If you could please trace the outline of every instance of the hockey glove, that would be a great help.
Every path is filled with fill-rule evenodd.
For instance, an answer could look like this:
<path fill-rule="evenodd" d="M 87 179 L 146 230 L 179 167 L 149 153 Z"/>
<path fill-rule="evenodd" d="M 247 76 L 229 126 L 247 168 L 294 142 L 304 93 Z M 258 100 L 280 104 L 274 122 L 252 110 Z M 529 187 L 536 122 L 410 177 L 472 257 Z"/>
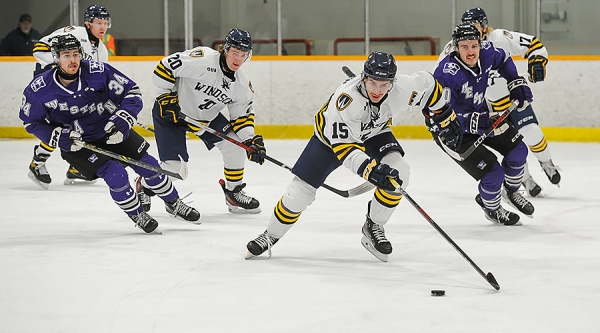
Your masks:
<path fill-rule="evenodd" d="M 124 110 L 118 110 L 114 115 L 110 117 L 104 129 L 108 136 L 106 143 L 109 144 L 118 144 L 122 142 L 128 138 L 130 131 L 132 127 L 136 122 L 136 118 Z"/>
<path fill-rule="evenodd" d="M 71 130 L 66 128 L 57 128 L 53 131 L 58 132 L 58 147 L 62 150 L 68 152 L 74 152 L 79 151 L 82 147 L 74 142 L 77 141 L 82 142 L 80 133 Z"/>
<path fill-rule="evenodd" d="M 536 55 L 528 58 L 528 74 L 529 72 L 531 82 L 539 82 L 544 81 L 546 74 L 546 66 L 548 59 L 542 56 Z"/>
<path fill-rule="evenodd" d="M 450 105 L 444 111 L 440 113 L 433 116 L 432 119 L 435 125 L 439 127 L 438 137 L 441 142 L 450 148 L 456 151 L 460 146 L 462 142 L 463 136 L 463 132 L 462 127 L 456 115 Z"/>
<path fill-rule="evenodd" d="M 532 93 L 526 82 L 526 80 L 522 77 L 518 77 L 507 84 L 509 91 L 511 100 L 517 100 L 519 103 L 517 107 L 517 111 L 521 111 L 525 109 L 533 99 Z"/>
<path fill-rule="evenodd" d="M 178 92 L 174 91 L 176 92 L 166 93 L 161 95 L 157 97 L 157 101 L 159 108 L 159 112 L 161 117 L 174 123 L 177 123 L 180 117 L 180 113 L 181 109 L 179 105 L 178 96 Z"/>
<path fill-rule="evenodd" d="M 394 178 L 401 186 L 403 182 L 399 178 L 399 172 L 395 169 L 384 163 L 378 163 L 377 159 L 372 158 L 365 161 L 358 169 L 358 174 L 371 183 L 382 189 L 389 191 L 395 191 L 396 189 L 394 185 L 389 181 L 388 177 Z"/>
<path fill-rule="evenodd" d="M 243 142 L 243 143 L 254 150 L 254 152 L 246 151 L 247 156 L 250 161 L 257 163 L 261 165 L 264 163 L 266 153 L 266 149 L 264 145 L 263 137 L 260 135 L 256 135 L 251 139 L 249 139 Z"/>

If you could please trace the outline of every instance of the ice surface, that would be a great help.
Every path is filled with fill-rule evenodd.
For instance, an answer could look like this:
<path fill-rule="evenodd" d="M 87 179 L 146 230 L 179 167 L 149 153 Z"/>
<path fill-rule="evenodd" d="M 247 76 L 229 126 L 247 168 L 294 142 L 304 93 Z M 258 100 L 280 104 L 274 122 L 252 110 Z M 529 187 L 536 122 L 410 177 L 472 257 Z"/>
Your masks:
<path fill-rule="evenodd" d="M 600 313 L 600 221 L 600 144 L 550 142 L 554 163 L 562 168 L 563 179 L 560 188 L 549 183 L 535 159 L 530 155 L 531 172 L 547 197 L 531 199 L 536 209 L 533 219 L 522 217 L 522 227 L 501 227 L 489 223 L 474 200 L 478 184 L 438 149 L 432 141 L 401 141 L 412 169 L 408 193 L 485 273 L 492 271 L 502 288 L 496 292 L 406 200 L 402 201 L 385 229 L 394 249 L 387 263 L 380 262 L 360 245 L 361 229 L 370 193 L 347 200 L 320 188 L 317 198 L 287 235 L 275 245 L 271 259 L 263 255 L 253 260 L 244 260 L 246 243 L 265 230 L 272 209 L 293 176 L 286 170 L 268 162 L 261 166 L 248 162 L 246 170 L 247 193 L 261 200 L 261 214 L 240 216 L 228 213 L 218 181 L 222 176 L 222 163 L 219 151 L 208 152 L 200 141 L 188 141 L 191 156 L 189 178 L 175 183 L 181 195 L 193 192 L 189 198 L 202 214 L 201 225 L 192 225 L 169 217 L 160 199 L 154 198 L 151 213 L 159 222 L 163 235 L 145 235 L 114 204 L 102 179 L 92 186 L 66 186 L 62 184 L 67 166 L 56 151 L 47 164 L 53 180 L 48 191 L 35 186 L 26 176 L 35 140 L 0 140 L 1 169 L 0 198 L 2 209 L 0 243 L 0 332 L 444 332 L 597 332 L 596 316 Z M 303 140 L 278 141 L 265 140 L 269 155 L 291 166 L 305 145 Z M 363 182 L 343 167 L 333 172 L 326 184 L 346 190 Z M 446 297 L 430 297 L 431 289 L 444 289 Z"/>

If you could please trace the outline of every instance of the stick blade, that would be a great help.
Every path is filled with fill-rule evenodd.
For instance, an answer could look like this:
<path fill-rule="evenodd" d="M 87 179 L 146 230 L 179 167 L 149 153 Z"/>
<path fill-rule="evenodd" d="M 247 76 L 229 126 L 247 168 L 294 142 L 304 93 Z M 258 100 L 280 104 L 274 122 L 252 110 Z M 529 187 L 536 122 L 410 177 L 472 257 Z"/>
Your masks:
<path fill-rule="evenodd" d="M 499 290 L 500 290 L 500 286 L 491 272 L 488 272 L 486 276 L 486 278 L 488 282 L 494 289 Z"/>
<path fill-rule="evenodd" d="M 347 66 L 343 66 L 342 69 L 343 72 L 350 78 L 356 77 L 355 76 L 355 75 Z"/>

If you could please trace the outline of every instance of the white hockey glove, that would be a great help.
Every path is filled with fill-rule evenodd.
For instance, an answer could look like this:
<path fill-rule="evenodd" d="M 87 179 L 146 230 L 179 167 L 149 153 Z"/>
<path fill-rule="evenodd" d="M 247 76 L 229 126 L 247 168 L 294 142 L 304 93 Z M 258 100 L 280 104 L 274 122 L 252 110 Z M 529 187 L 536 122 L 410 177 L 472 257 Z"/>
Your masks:
<path fill-rule="evenodd" d="M 52 135 L 55 139 L 59 148 L 64 151 L 69 152 L 74 152 L 79 151 L 83 146 L 76 144 L 76 142 L 82 142 L 81 135 L 80 133 L 71 130 L 67 128 L 62 128 L 58 127 L 54 129 L 54 130 Z"/>

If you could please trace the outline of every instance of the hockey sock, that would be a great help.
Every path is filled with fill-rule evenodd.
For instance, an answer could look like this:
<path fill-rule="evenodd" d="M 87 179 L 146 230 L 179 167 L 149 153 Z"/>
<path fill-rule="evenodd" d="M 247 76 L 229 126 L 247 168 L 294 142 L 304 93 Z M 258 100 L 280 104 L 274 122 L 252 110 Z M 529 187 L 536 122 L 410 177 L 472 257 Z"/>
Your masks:
<path fill-rule="evenodd" d="M 500 207 L 501 193 L 501 187 L 504 180 L 504 172 L 501 166 L 497 162 L 490 170 L 489 172 L 484 175 L 480 181 L 478 188 L 481 197 L 485 207 L 486 208 L 493 211 L 498 209 Z"/>
<path fill-rule="evenodd" d="M 551 158 L 551 154 L 548 148 L 548 144 L 540 127 L 536 124 L 529 124 L 520 129 L 519 131 L 523 136 L 523 140 L 537 159 L 541 162 L 548 162 Z"/>
<path fill-rule="evenodd" d="M 123 166 L 116 161 L 110 160 L 100 166 L 96 173 L 99 177 L 103 178 L 109 188 L 111 197 L 118 206 L 129 215 L 135 215 L 141 212 L 142 208 L 135 190 L 130 186 L 127 173 Z"/>
<path fill-rule="evenodd" d="M 507 187 L 509 189 L 512 191 L 516 191 L 520 186 L 523 177 L 524 169 L 526 162 L 527 152 L 527 148 L 524 143 L 520 143 L 519 145 L 512 150 L 506 155 L 502 161 L 502 166 L 504 170 L 505 175 L 504 180 Z"/>

